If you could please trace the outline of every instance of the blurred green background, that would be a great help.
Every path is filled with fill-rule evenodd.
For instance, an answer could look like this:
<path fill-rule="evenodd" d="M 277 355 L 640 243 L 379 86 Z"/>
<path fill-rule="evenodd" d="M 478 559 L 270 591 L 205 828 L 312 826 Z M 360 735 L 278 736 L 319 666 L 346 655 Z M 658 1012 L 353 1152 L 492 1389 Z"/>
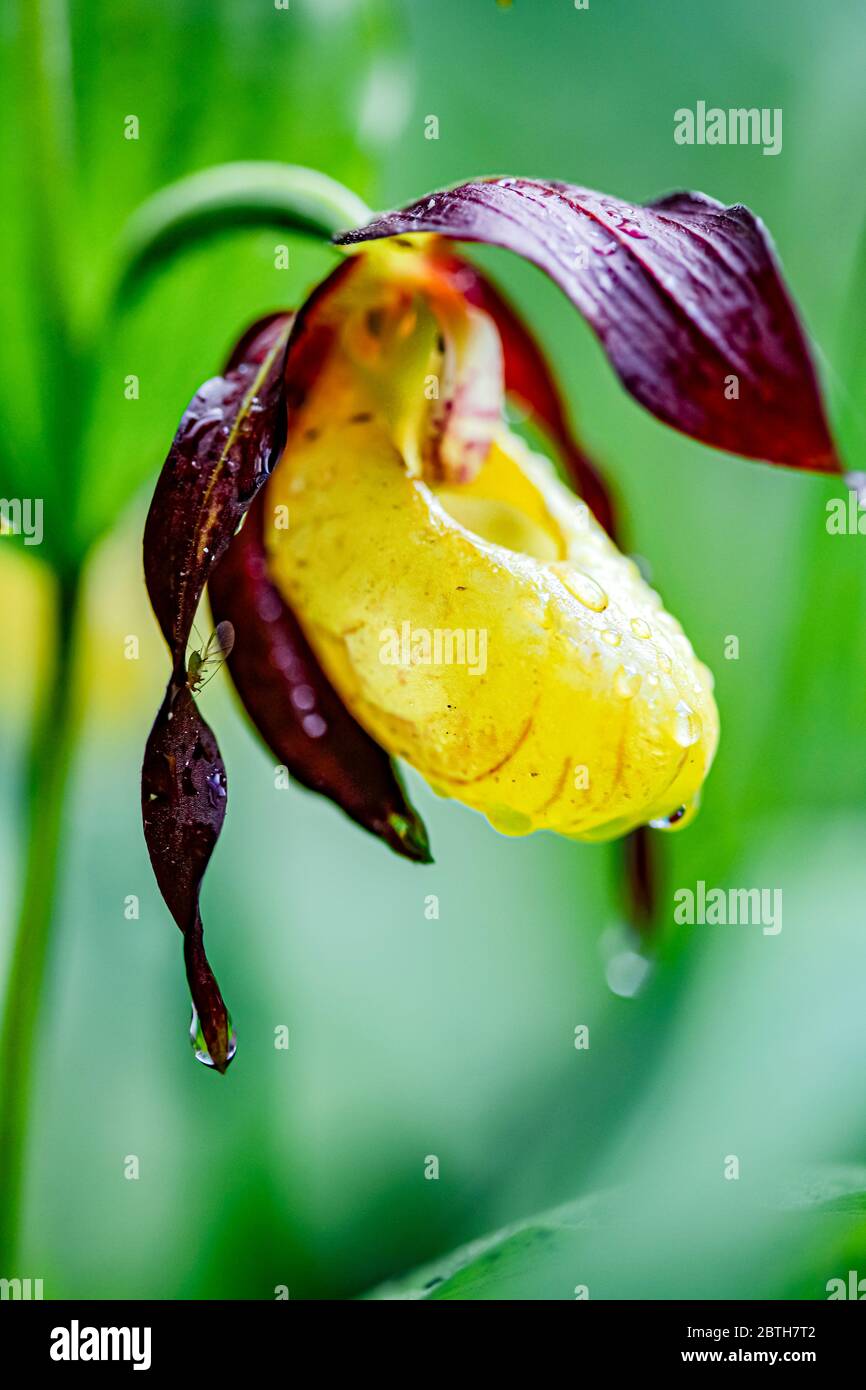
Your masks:
<path fill-rule="evenodd" d="M 217 161 L 271 158 L 321 168 L 381 207 L 482 172 L 552 176 L 639 201 L 682 186 L 751 206 L 768 224 L 819 354 L 850 469 L 864 469 L 858 248 L 864 219 L 866 17 L 860 0 L 730 0 L 722 7 L 675 0 L 513 1 L 290 0 L 157 0 L 137 8 L 112 0 L 70 4 L 71 105 L 59 111 L 68 179 L 44 214 L 33 201 L 37 97 L 17 55 L 21 11 L 4 10 L 2 152 L 14 209 L 2 230 L 1 494 L 46 497 L 46 547 L 59 558 L 92 542 L 80 691 L 84 720 L 64 822 L 63 875 L 39 1034 L 20 1269 L 0 1273 L 44 1278 L 46 1297 L 258 1298 L 354 1297 L 427 1265 L 390 1293 L 455 1298 L 607 1298 L 825 1297 L 826 1280 L 866 1266 L 866 856 L 866 538 L 826 535 L 825 502 L 844 486 L 715 454 L 661 427 L 625 397 L 587 329 L 550 283 L 503 252 L 478 256 L 517 300 L 553 355 L 584 438 L 613 479 L 633 546 L 716 676 L 723 740 L 697 822 L 661 843 L 663 908 L 654 964 L 635 998 L 609 988 L 630 974 L 616 848 L 580 847 L 542 835 L 514 842 L 409 778 L 434 840 L 435 867 L 407 866 L 311 794 L 274 789 L 273 768 L 220 676 L 202 699 L 229 768 L 230 814 L 203 891 L 209 948 L 239 1030 L 239 1055 L 224 1080 L 195 1065 L 186 1038 L 189 1010 L 178 935 L 153 882 L 140 827 L 138 779 L 143 742 L 163 690 L 167 661 L 143 592 L 139 541 L 150 489 L 185 402 L 255 315 L 299 300 L 335 259 L 331 251 L 292 239 L 289 270 L 274 269 L 275 231 L 237 232 L 183 255 L 109 328 L 102 316 L 121 228 L 137 204 L 164 182 Z M 21 884 L 21 782 L 32 689 L 44 656 L 45 577 L 38 559 L 0 539 L 0 932 L 7 957 Z M 38 306 L 21 268 L 42 257 L 67 268 L 75 331 L 99 335 L 96 389 L 67 381 L 63 411 L 45 399 L 53 288 L 47 269 Z M 673 110 L 704 99 L 709 105 L 783 108 L 783 153 L 674 145 Z M 696 883 L 783 889 L 783 929 L 673 926 L 672 891 Z M 63 6 L 44 0 L 52 50 L 62 66 Z M 451 1250 L 506 1228 L 490 1249 L 449 1258 Z M 574 1049 L 576 1025 L 590 1026 L 590 1049 Z M 140 661 L 124 659 L 128 634 L 141 639 Z M 128 114 L 140 118 L 139 140 L 123 138 Z M 426 895 L 439 895 L 439 920 L 425 918 Z M 738 1156 L 740 1179 L 724 1179 L 726 1156 Z M 140 378 L 139 400 L 123 395 L 129 373 Z M 140 898 L 139 920 L 124 917 L 128 894 Z M 138 1156 L 139 1180 L 124 1178 L 126 1156 Z M 426 1156 L 439 1157 L 439 1180 L 425 1179 Z M 291 1033 L 288 1052 L 273 1047 L 280 1024 Z M 439 140 L 425 139 L 426 116 L 438 116 Z M 727 636 L 739 637 L 739 659 L 724 659 Z"/>

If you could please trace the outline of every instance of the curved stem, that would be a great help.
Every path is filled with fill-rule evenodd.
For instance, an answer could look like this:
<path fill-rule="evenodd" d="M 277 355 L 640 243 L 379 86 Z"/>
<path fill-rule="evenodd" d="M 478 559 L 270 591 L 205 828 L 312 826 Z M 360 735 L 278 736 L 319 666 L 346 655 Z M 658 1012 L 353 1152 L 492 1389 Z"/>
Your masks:
<path fill-rule="evenodd" d="M 74 641 L 81 588 L 81 572 L 58 578 L 53 613 L 53 641 L 32 730 L 28 757 L 26 865 L 19 913 L 7 982 L 0 1042 L 0 1277 L 15 1277 L 14 1260 L 18 1234 L 34 1057 L 58 883 L 62 815 L 77 726 L 74 686 Z"/>
<path fill-rule="evenodd" d="M 214 166 L 187 176 L 159 190 L 136 210 L 121 236 L 117 277 L 109 313 L 131 297 L 154 271 L 188 246 L 232 228 L 272 226 L 308 234 L 327 241 L 334 235 L 370 221 L 373 213 L 357 195 L 329 176 L 305 167 L 266 161 L 245 161 Z"/>

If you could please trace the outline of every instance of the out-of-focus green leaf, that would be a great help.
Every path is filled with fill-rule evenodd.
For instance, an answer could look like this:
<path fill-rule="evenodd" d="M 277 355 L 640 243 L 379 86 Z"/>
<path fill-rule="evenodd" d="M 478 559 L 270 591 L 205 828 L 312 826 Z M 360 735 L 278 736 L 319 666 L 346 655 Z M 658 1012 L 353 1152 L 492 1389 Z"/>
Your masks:
<path fill-rule="evenodd" d="M 781 1195 L 782 1204 L 792 1210 L 835 1212 L 866 1215 L 866 1165 L 835 1165 L 806 1174 Z"/>
<path fill-rule="evenodd" d="M 610 1191 L 585 1197 L 532 1217 L 462 1247 L 366 1294 L 371 1300 L 517 1300 L 528 1297 L 568 1300 L 591 1296 L 581 1283 L 581 1233 L 611 1229 L 613 1239 L 622 1241 L 623 1219 L 631 1206 L 627 1195 Z M 785 1227 L 803 1244 L 803 1254 L 793 1280 L 804 1289 L 822 1289 L 829 1269 L 843 1268 L 845 1252 L 860 1233 L 866 1208 L 866 1168 L 853 1165 L 809 1172 L 779 1195 Z"/>
<path fill-rule="evenodd" d="M 840 371 L 836 371 L 828 364 L 829 385 L 836 409 L 839 436 L 847 466 L 853 472 L 866 472 L 866 324 L 864 320 L 864 296 L 866 292 L 866 224 L 864 224 L 859 239 L 849 287 L 840 352 Z"/>
<path fill-rule="evenodd" d="M 335 251 L 324 244 L 280 230 L 229 230 L 221 237 L 188 247 L 182 256 L 168 262 L 128 313 L 116 316 L 104 328 L 100 364 L 93 388 L 80 467 L 77 505 L 68 515 L 75 532 L 75 547 L 82 552 L 106 529 L 139 488 L 150 488 L 160 469 L 184 408 L 201 383 L 221 371 L 232 347 L 251 322 L 271 311 L 296 308 L 311 287 L 334 267 Z M 275 265 L 284 248 L 288 248 L 289 268 L 279 270 Z"/>
<path fill-rule="evenodd" d="M 615 1194 L 599 1194 L 583 1198 L 509 1226 L 487 1237 L 474 1241 L 407 1275 L 373 1290 L 367 1297 L 374 1300 L 429 1300 L 518 1299 L 526 1288 L 528 1275 L 543 1273 L 546 1266 L 567 1258 L 577 1232 L 583 1229 L 597 1228 L 612 1217 L 615 1207 Z"/>
<path fill-rule="evenodd" d="M 295 303 L 310 284 L 309 262 L 299 258 L 288 273 L 274 270 L 274 243 L 235 233 L 211 255 L 193 254 L 185 275 L 159 277 L 171 284 L 171 298 L 157 292 L 159 313 L 151 313 L 143 295 L 119 331 L 105 326 L 104 313 L 120 274 L 121 234 L 134 212 L 163 187 L 214 165 L 271 162 L 323 170 L 319 194 L 328 187 L 327 176 L 369 195 L 377 155 L 400 134 L 401 120 L 384 133 L 370 118 L 372 92 L 380 109 L 383 71 L 398 86 L 408 84 L 398 19 L 389 0 L 357 0 L 344 4 L 296 0 L 286 10 L 262 0 L 159 0 L 138 9 L 118 0 L 14 0 L 0 20 L 0 78 L 4 116 L 0 129 L 6 211 L 0 227 L 0 322 L 0 496 L 38 493 L 45 503 L 46 533 L 42 556 L 73 564 L 157 467 L 185 402 L 199 383 L 220 365 L 219 354 L 259 311 Z M 319 258 L 314 278 L 332 265 L 332 256 Z"/>

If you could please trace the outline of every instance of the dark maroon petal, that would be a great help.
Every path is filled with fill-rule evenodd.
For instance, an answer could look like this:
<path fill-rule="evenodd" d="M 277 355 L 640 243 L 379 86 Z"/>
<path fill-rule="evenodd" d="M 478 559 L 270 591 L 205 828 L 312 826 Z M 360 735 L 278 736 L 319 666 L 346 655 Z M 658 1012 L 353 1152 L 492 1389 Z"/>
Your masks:
<path fill-rule="evenodd" d="M 292 316 L 281 315 L 271 318 L 253 338 L 245 337 L 247 355 L 239 360 L 236 351 L 230 371 L 209 381 L 197 392 L 184 415 L 156 487 L 144 532 L 144 568 L 149 597 L 172 654 L 175 680 L 185 679 L 185 656 L 191 628 L 208 574 L 223 552 L 280 450 L 285 437 L 284 364 Z"/>
<path fill-rule="evenodd" d="M 506 392 L 520 402 L 551 437 L 575 486 L 609 535 L 615 534 L 615 514 L 611 495 L 599 473 L 577 441 L 568 423 L 564 402 L 546 359 L 535 337 L 514 308 L 497 287 L 476 268 L 454 258 L 453 263 L 455 277 L 468 302 L 488 314 L 498 329 L 503 349 Z"/>
<path fill-rule="evenodd" d="M 283 310 L 273 312 L 254 321 L 233 347 L 223 370 L 224 377 L 237 370 L 244 370 L 252 366 L 261 364 L 273 345 L 276 337 L 293 326 L 296 316 Z"/>
<path fill-rule="evenodd" d="M 403 210 L 384 214 L 366 227 L 335 238 L 343 244 L 420 231 L 505 247 L 536 263 L 563 289 L 593 328 L 624 385 L 641 404 L 663 421 L 705 443 L 746 456 L 827 472 L 839 469 L 808 347 L 763 224 L 744 206 L 727 207 L 700 194 L 681 193 L 642 207 L 571 185 L 521 179 L 495 179 L 469 183 L 430 195 Z"/>
<path fill-rule="evenodd" d="M 227 795 L 225 770 L 214 735 L 200 715 L 187 685 L 170 685 L 146 745 L 142 774 L 142 813 L 145 837 L 159 888 L 185 939 L 184 951 L 191 994 L 213 1064 L 221 1073 L 227 1067 L 230 1029 L 226 1007 L 204 951 L 199 906 L 200 885 L 225 817 Z"/>
<path fill-rule="evenodd" d="M 420 863 L 431 860 L 424 824 L 408 803 L 388 756 L 352 717 L 325 676 L 298 623 L 268 575 L 263 532 L 266 491 L 255 501 L 245 524 L 210 577 L 208 589 L 215 622 L 230 620 L 235 630 L 234 644 L 228 663 L 239 694 L 255 726 L 280 763 L 303 785 L 328 797 L 358 823 L 386 841 L 397 852 Z"/>
<path fill-rule="evenodd" d="M 255 326 L 235 351 L 226 374 L 204 384 L 185 413 L 157 485 L 145 527 L 143 565 L 150 599 L 171 652 L 172 670 L 165 697 L 147 743 L 142 771 L 142 810 L 145 839 L 160 890 L 183 935 L 188 982 L 210 1056 L 216 1069 L 224 1072 L 230 1060 L 228 1014 L 204 950 L 199 901 L 200 884 L 222 826 L 226 805 L 226 775 L 215 737 L 198 712 L 188 681 L 186 653 L 193 621 L 210 568 L 220 558 L 280 450 L 287 430 L 283 366 L 292 316 L 275 315 Z"/>

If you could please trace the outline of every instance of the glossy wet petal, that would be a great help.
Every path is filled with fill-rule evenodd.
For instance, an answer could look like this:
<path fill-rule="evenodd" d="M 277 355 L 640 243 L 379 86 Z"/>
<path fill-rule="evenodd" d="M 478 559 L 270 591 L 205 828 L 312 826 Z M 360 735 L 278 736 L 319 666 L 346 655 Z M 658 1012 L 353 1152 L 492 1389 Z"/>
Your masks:
<path fill-rule="evenodd" d="M 343 245 L 419 232 L 506 247 L 538 265 L 563 289 L 596 333 L 624 385 L 637 400 L 661 420 L 705 443 L 750 457 L 822 471 L 839 469 L 808 347 L 763 223 L 744 206 L 727 207 L 699 193 L 682 193 L 641 206 L 566 183 L 515 178 L 477 180 L 431 194 L 401 210 L 381 215 L 367 226 L 336 238 Z"/>

